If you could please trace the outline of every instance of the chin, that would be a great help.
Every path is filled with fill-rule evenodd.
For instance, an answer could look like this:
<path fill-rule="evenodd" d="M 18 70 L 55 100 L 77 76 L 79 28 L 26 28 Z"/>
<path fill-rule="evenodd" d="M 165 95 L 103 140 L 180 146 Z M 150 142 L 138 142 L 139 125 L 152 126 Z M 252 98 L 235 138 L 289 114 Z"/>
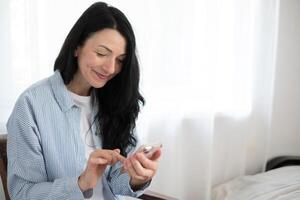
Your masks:
<path fill-rule="evenodd" d="M 90 85 L 93 85 L 91 86 L 98 89 L 104 87 L 106 84 L 106 82 L 102 83 L 104 82 L 100 83 L 96 83 Z"/>

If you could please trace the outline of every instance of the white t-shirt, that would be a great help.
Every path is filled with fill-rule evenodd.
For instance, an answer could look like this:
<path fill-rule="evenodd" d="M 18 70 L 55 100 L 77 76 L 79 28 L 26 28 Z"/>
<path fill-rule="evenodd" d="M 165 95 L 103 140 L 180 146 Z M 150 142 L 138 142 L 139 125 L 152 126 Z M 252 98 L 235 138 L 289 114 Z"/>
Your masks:
<path fill-rule="evenodd" d="M 96 149 L 92 138 L 92 133 L 90 129 L 92 122 L 91 96 L 81 96 L 69 91 L 69 93 L 71 96 L 76 105 L 80 107 L 81 111 L 80 122 L 80 129 L 81 137 L 85 145 L 85 153 L 86 161 L 88 160 L 90 153 Z M 97 184 L 95 188 L 93 190 L 93 196 L 88 200 L 104 200 L 103 193 L 103 188 L 101 179 L 99 179 Z"/>

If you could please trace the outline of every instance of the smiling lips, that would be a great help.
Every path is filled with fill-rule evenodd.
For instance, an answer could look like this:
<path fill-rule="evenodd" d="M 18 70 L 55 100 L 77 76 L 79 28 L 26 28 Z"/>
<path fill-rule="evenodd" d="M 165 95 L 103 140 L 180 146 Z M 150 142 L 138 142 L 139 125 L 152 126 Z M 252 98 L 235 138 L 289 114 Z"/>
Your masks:
<path fill-rule="evenodd" d="M 109 76 L 106 76 L 102 74 L 97 72 L 97 71 L 94 70 L 94 71 L 99 78 L 101 79 L 105 79 L 105 80 L 109 78 Z"/>

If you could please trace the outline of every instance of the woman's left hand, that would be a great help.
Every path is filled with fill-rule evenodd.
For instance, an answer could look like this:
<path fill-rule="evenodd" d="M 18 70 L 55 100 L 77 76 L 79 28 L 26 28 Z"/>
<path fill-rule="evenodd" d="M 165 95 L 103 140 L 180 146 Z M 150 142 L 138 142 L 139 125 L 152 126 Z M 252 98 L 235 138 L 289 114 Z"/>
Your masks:
<path fill-rule="evenodd" d="M 153 178 L 156 173 L 158 166 L 158 160 L 161 155 L 161 149 L 159 149 L 149 158 L 147 158 L 145 154 L 141 152 L 134 153 L 134 154 L 130 156 L 123 162 L 124 168 L 124 169 L 129 175 L 131 177 L 130 184 L 133 189 L 138 189 L 140 185 L 141 186 L 142 186 Z"/>

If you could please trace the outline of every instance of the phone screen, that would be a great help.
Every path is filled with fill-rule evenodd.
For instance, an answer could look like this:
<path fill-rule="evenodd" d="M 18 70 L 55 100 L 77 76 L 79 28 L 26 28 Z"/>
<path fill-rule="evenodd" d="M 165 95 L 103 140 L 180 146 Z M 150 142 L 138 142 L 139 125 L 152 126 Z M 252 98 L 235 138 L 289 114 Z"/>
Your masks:
<path fill-rule="evenodd" d="M 162 148 L 162 144 L 160 143 L 156 144 L 143 145 L 138 148 L 137 152 L 143 152 L 149 159 L 153 154 L 154 153 L 159 149 Z"/>

